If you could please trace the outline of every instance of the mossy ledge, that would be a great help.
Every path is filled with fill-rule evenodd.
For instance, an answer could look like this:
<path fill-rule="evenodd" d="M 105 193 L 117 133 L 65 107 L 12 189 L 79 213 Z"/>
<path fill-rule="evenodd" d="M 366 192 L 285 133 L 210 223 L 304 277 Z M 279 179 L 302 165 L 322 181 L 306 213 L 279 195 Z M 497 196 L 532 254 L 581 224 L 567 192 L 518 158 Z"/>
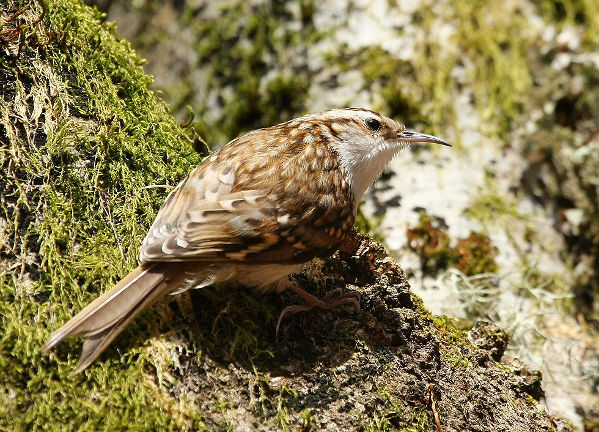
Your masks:
<path fill-rule="evenodd" d="M 375 243 L 361 236 L 329 260 L 315 262 L 295 281 L 320 295 L 339 286 L 361 294 L 362 310 L 315 311 L 285 318 L 278 340 L 273 333 L 277 314 L 286 305 L 298 301 L 289 294 L 260 297 L 243 290 L 202 290 L 167 299 L 143 315 L 85 373 L 70 377 L 79 353 L 79 341 L 66 343 L 48 357 L 39 351 L 48 334 L 135 265 L 138 245 L 167 191 L 146 186 L 177 183 L 200 159 L 187 132 L 179 127 L 151 88 L 152 78 L 143 73 L 142 62 L 96 11 L 75 0 L 56 0 L 49 3 L 9 0 L 0 7 L 0 258 L 0 429 L 5 430 L 169 430 L 262 429 L 434 430 L 436 411 L 444 430 L 565 430 L 538 405 L 540 377 L 516 365 L 496 362 L 497 348 L 491 343 L 475 347 L 450 320 L 434 318 L 411 293 L 400 267 Z"/>

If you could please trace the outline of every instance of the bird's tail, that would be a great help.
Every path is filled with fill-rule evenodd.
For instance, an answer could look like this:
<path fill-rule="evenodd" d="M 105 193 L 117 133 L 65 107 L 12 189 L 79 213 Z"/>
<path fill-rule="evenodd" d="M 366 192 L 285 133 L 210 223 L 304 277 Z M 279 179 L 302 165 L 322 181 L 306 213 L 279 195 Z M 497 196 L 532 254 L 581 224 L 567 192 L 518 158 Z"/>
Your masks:
<path fill-rule="evenodd" d="M 67 323 L 53 333 L 42 349 L 48 351 L 69 336 L 83 335 L 85 339 L 77 368 L 73 373 L 77 374 L 84 370 L 95 360 L 138 314 L 165 295 L 185 279 L 185 265 L 181 263 L 144 263 L 130 273 L 110 290 L 93 301 Z"/>

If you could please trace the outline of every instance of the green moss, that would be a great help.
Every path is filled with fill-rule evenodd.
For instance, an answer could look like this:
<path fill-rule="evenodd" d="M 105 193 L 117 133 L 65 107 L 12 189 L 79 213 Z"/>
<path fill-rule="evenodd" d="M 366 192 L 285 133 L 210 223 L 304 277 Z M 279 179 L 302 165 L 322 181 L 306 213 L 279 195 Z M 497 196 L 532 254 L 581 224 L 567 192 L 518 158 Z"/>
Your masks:
<path fill-rule="evenodd" d="M 181 42 L 189 52 L 195 51 L 196 63 L 187 68 L 179 65 L 168 80 L 162 82 L 165 99 L 170 103 L 173 114 L 182 119 L 189 104 L 199 113 L 198 129 L 211 146 L 217 147 L 246 131 L 285 121 L 306 110 L 305 104 L 313 72 L 297 62 L 297 56 L 304 52 L 300 47 L 316 41 L 322 33 L 315 28 L 312 21 L 315 6 L 312 0 L 301 0 L 298 5 L 281 2 L 223 2 L 209 6 L 187 2 L 171 6 L 155 0 L 141 0 L 119 4 L 123 9 L 135 16 L 139 27 L 133 38 L 135 46 L 151 58 L 161 56 L 164 49 L 180 49 L 169 38 L 175 26 L 185 27 Z M 159 70 L 170 67 L 160 59 L 149 67 L 157 65 Z M 167 16 L 169 21 L 155 18 Z"/>
<path fill-rule="evenodd" d="M 313 429 L 315 425 L 314 424 L 314 418 L 312 414 L 309 409 L 304 409 L 300 414 L 302 421 L 300 425 L 300 431 L 305 432 L 307 432 Z"/>
<path fill-rule="evenodd" d="M 407 61 L 393 58 L 379 46 L 362 50 L 355 59 L 356 64 L 350 67 L 361 67 L 363 77 L 367 88 L 381 86 L 380 94 L 382 101 L 382 105 L 376 108 L 390 117 L 399 119 L 406 124 L 420 123 L 424 121 L 417 99 L 410 97 L 406 83 L 407 79 L 416 77 L 416 72 L 413 64 Z"/>
<path fill-rule="evenodd" d="M 197 51 L 199 65 L 210 64 L 210 71 L 206 81 L 208 91 L 217 93 L 222 112 L 215 122 L 202 122 L 200 131 L 210 143 L 221 144 L 246 131 L 284 121 L 305 110 L 305 102 L 312 74 L 306 69 L 296 71 L 289 67 L 272 74 L 273 66 L 269 58 L 277 59 L 277 65 L 290 64 L 293 47 L 315 37 L 315 31 L 311 23 L 310 3 L 304 1 L 302 11 L 302 29 L 298 32 L 286 30 L 284 23 L 289 17 L 286 7 L 281 3 L 264 4 L 252 6 L 242 2 L 232 7 L 221 7 L 218 20 L 202 21 L 191 19 L 188 24 L 194 29 L 198 43 Z M 214 107 L 206 103 L 196 108 L 202 116 L 209 110 L 214 111 Z M 182 101 L 186 103 L 187 98 L 183 97 Z M 174 108 L 178 109 L 176 102 Z"/>
<path fill-rule="evenodd" d="M 497 252 L 497 248 L 493 246 L 489 237 L 480 233 L 472 233 L 466 238 L 460 239 L 457 243 L 453 250 L 455 263 L 455 267 L 468 276 L 477 274 L 496 273 L 499 269 L 495 259 Z"/>
<path fill-rule="evenodd" d="M 57 0 L 47 4 L 45 13 L 39 2 L 10 1 L 1 8 L 7 14 L 26 6 L 2 31 L 23 25 L 20 53 L 17 49 L 18 40 L 1 39 L 0 76 L 4 91 L 0 103 L 0 182 L 2 190 L 0 213 L 1 262 L 0 272 L 0 429 L 23 430 L 72 430 L 80 428 L 117 430 L 133 427 L 144 429 L 204 429 L 201 413 L 182 408 L 179 402 L 157 388 L 150 373 L 153 369 L 146 353 L 134 346 L 121 355 L 108 354 L 102 363 L 75 377 L 68 376 L 76 364 L 77 344 L 70 341 L 48 358 L 39 349 L 52 331 L 136 264 L 138 246 L 167 190 L 143 188 L 155 184 L 176 184 L 200 159 L 191 146 L 193 138 L 180 129 L 151 89 L 152 79 L 141 70 L 142 62 L 127 43 L 116 36 L 113 26 L 100 24 L 102 16 L 79 1 Z M 132 327 L 152 326 L 143 319 Z M 130 338 L 131 330 L 127 330 L 120 341 Z"/>
<path fill-rule="evenodd" d="M 441 359 L 451 364 L 455 367 L 460 368 L 466 368 L 470 366 L 470 361 L 465 357 L 454 350 L 448 350 L 446 351 L 442 351 L 441 355 Z"/>
<path fill-rule="evenodd" d="M 374 107 L 412 126 L 422 124 L 433 133 L 439 133 L 441 128 L 453 128 L 458 135 L 454 142 L 459 145 L 460 138 L 456 112 L 455 96 L 466 82 L 472 86 L 475 109 L 479 112 L 487 128 L 484 132 L 499 138 L 510 131 L 512 123 L 522 111 L 528 90 L 532 85 L 532 74 L 528 60 L 528 53 L 534 49 L 535 35 L 528 30 L 530 25 L 525 15 L 520 12 L 517 4 L 502 3 L 490 9 L 485 1 L 460 1 L 437 5 L 433 8 L 421 8 L 410 18 L 421 32 L 429 35 L 416 43 L 413 56 L 408 59 L 399 58 L 378 46 L 365 49 L 353 50 L 343 47 L 329 54 L 329 64 L 339 65 L 342 71 L 360 67 L 365 82 L 364 89 L 373 90 Z M 398 36 L 402 37 L 404 31 L 408 33 L 406 37 L 413 39 L 414 28 L 398 29 Z M 447 34 L 440 35 L 440 29 L 447 29 Z"/>
<path fill-rule="evenodd" d="M 378 228 L 381 224 L 384 218 L 384 215 L 371 217 L 371 218 L 366 217 L 361 209 L 361 204 L 359 205 L 354 226 L 357 231 L 374 239 L 381 243 L 384 243 L 384 239 L 380 233 L 378 232 Z"/>
<path fill-rule="evenodd" d="M 474 199 L 473 202 L 465 213 L 466 215 L 475 219 L 484 224 L 499 221 L 504 221 L 508 218 L 522 219 L 523 217 L 518 211 L 515 203 L 506 198 L 496 194 L 484 194 L 486 195 L 481 195 Z"/>
<path fill-rule="evenodd" d="M 283 385 L 277 398 L 277 412 L 275 420 L 277 425 L 284 431 L 292 429 L 291 427 L 291 421 L 289 415 L 289 407 L 294 405 L 298 397 L 298 392 L 284 385 Z M 302 419 L 306 420 L 306 418 L 310 421 L 309 410 L 308 413 L 308 417 L 306 417 L 306 410 L 302 414 Z M 305 428 L 310 422 L 307 420 L 303 427 Z"/>
<path fill-rule="evenodd" d="M 450 317 L 443 315 L 438 316 L 433 316 L 432 320 L 437 332 L 437 336 L 444 342 L 451 345 L 465 345 L 463 344 L 471 345 L 468 341 L 466 328 L 460 328 L 460 322 L 455 318 Z"/>
<path fill-rule="evenodd" d="M 433 430 L 433 425 L 429 419 L 429 415 L 425 412 L 415 413 L 406 418 L 399 413 L 393 410 L 389 410 L 380 414 L 375 414 L 368 424 L 362 425 L 359 430 L 371 432 L 388 432 L 401 430 L 407 432 L 427 432 Z"/>
<path fill-rule="evenodd" d="M 257 296 L 251 292 L 243 290 L 233 293 L 225 287 L 221 289 L 213 289 L 202 291 L 202 297 L 217 310 L 222 311 L 207 325 L 214 333 L 221 332 L 227 332 L 222 335 L 222 340 L 227 341 L 228 346 L 218 348 L 228 352 L 230 358 L 239 357 L 246 359 L 252 364 L 267 361 L 273 357 L 273 353 L 260 348 L 259 340 L 265 333 L 274 328 L 275 323 L 271 304 L 263 297 Z M 197 340 L 200 346 L 209 343 L 200 334 Z"/>
<path fill-rule="evenodd" d="M 599 8 L 594 0 L 544 0 L 539 3 L 540 9 L 545 19 L 549 22 L 553 22 L 558 24 L 561 29 L 566 25 L 583 25 L 585 28 L 584 43 L 590 46 L 596 46 L 595 39 L 599 32 Z"/>
<path fill-rule="evenodd" d="M 543 44 L 542 54 L 531 59 L 536 72 L 535 78 L 539 84 L 532 89 L 527 107 L 528 112 L 535 110 L 540 114 L 532 123 L 530 118 L 522 118 L 522 124 L 527 125 L 521 139 L 523 153 L 529 164 L 525 192 L 540 202 L 543 207 L 554 209 L 557 222 L 555 228 L 562 233 L 565 247 L 560 253 L 562 260 L 567 262 L 572 270 L 567 286 L 575 296 L 576 313 L 582 313 L 588 322 L 597 326 L 599 314 L 599 274 L 596 270 L 599 266 L 599 219 L 597 215 L 597 173 L 599 169 L 599 158 L 593 148 L 593 137 L 598 134 L 597 118 L 599 114 L 599 72 L 593 62 L 578 62 L 573 59 L 592 57 L 598 50 L 599 8 L 595 2 L 583 0 L 540 1 L 540 11 L 546 20 L 553 23 L 557 34 L 563 31 L 564 37 L 546 38 Z M 577 209 L 582 212 L 575 226 L 570 225 L 567 215 L 568 209 Z M 562 56 L 573 60 L 556 66 L 556 61 Z"/>
<path fill-rule="evenodd" d="M 469 359 L 466 355 L 462 354 L 462 349 L 472 346 L 468 338 L 468 330 L 472 327 L 472 323 L 443 315 L 433 315 L 424 305 L 422 299 L 412 294 L 412 301 L 423 319 L 432 322 L 434 330 L 432 332 L 436 338 L 438 338 L 441 343 L 440 349 L 441 359 L 448 362 L 457 367 L 467 367 L 471 364 Z"/>
<path fill-rule="evenodd" d="M 400 405 L 389 393 L 385 388 L 379 388 L 378 392 L 384 403 L 383 407 L 380 407 L 371 417 L 368 422 L 360 426 L 359 430 L 374 432 L 383 432 L 400 430 L 410 432 L 422 432 L 432 430 L 433 424 L 429 418 L 432 415 L 427 412 L 415 410 L 411 414 L 406 415 Z"/>
<path fill-rule="evenodd" d="M 466 367 L 470 366 L 470 361 L 462 352 L 462 347 L 472 347 L 468 339 L 467 330 L 459 326 L 463 323 L 466 328 L 472 327 L 468 322 L 461 323 L 456 319 L 442 315 L 440 316 L 434 316 L 432 320 L 435 327 L 435 334 L 442 342 L 441 349 L 441 359 L 450 363 L 457 367 Z"/>
<path fill-rule="evenodd" d="M 427 321 L 431 321 L 434 319 L 435 315 L 427 309 L 422 298 L 415 294 L 411 293 L 410 298 L 411 303 L 414 304 L 414 308 L 418 315 L 423 319 Z"/>
<path fill-rule="evenodd" d="M 512 122 L 521 111 L 526 98 L 527 90 L 532 84 L 532 75 L 527 58 L 535 40 L 527 29 L 530 25 L 525 15 L 518 12 L 518 6 L 505 4 L 489 10 L 485 2 L 480 0 L 475 2 L 462 1 L 452 7 L 459 24 L 453 39 L 457 44 L 457 54 L 465 57 L 474 62 L 475 66 L 469 79 L 473 82 L 476 99 L 475 103 L 484 120 L 492 120 L 499 129 L 488 131 L 500 135 L 509 132 Z"/>

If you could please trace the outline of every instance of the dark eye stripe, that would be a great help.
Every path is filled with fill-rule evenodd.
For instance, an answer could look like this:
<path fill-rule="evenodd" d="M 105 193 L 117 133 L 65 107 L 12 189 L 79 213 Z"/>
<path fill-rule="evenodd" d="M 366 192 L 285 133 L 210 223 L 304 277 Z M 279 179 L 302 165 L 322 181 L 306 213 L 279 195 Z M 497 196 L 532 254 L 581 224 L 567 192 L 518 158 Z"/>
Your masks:
<path fill-rule="evenodd" d="M 365 123 L 368 128 L 374 132 L 378 132 L 380 130 L 381 126 L 380 122 L 377 119 L 373 118 L 369 118 L 365 120 Z"/>

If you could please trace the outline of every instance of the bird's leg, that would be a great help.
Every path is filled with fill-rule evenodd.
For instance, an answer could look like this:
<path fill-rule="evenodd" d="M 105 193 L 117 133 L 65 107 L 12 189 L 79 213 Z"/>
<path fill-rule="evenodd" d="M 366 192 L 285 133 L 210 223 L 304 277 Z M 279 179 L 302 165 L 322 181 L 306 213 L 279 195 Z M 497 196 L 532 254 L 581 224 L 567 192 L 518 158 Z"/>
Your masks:
<path fill-rule="evenodd" d="M 357 307 L 359 311 L 359 300 L 361 296 L 360 292 L 356 292 L 348 291 L 344 292 L 343 288 L 337 288 L 327 292 L 324 297 L 320 299 L 320 301 L 330 303 L 330 299 L 338 295 L 339 299 L 346 298 L 351 298 L 357 301 Z"/>
<path fill-rule="evenodd" d="M 289 313 L 294 314 L 300 312 L 308 311 L 316 307 L 326 310 L 345 304 L 353 304 L 358 312 L 360 309 L 360 303 L 355 293 L 343 293 L 341 287 L 328 292 L 326 294 L 322 299 L 319 299 L 313 295 L 302 289 L 292 282 L 287 285 L 287 288 L 295 293 L 303 299 L 306 304 L 300 305 L 292 305 L 284 308 L 279 317 L 277 322 L 275 335 L 278 334 L 280 325 L 284 316 Z M 330 299 L 337 295 L 340 297 L 335 300 Z"/>

